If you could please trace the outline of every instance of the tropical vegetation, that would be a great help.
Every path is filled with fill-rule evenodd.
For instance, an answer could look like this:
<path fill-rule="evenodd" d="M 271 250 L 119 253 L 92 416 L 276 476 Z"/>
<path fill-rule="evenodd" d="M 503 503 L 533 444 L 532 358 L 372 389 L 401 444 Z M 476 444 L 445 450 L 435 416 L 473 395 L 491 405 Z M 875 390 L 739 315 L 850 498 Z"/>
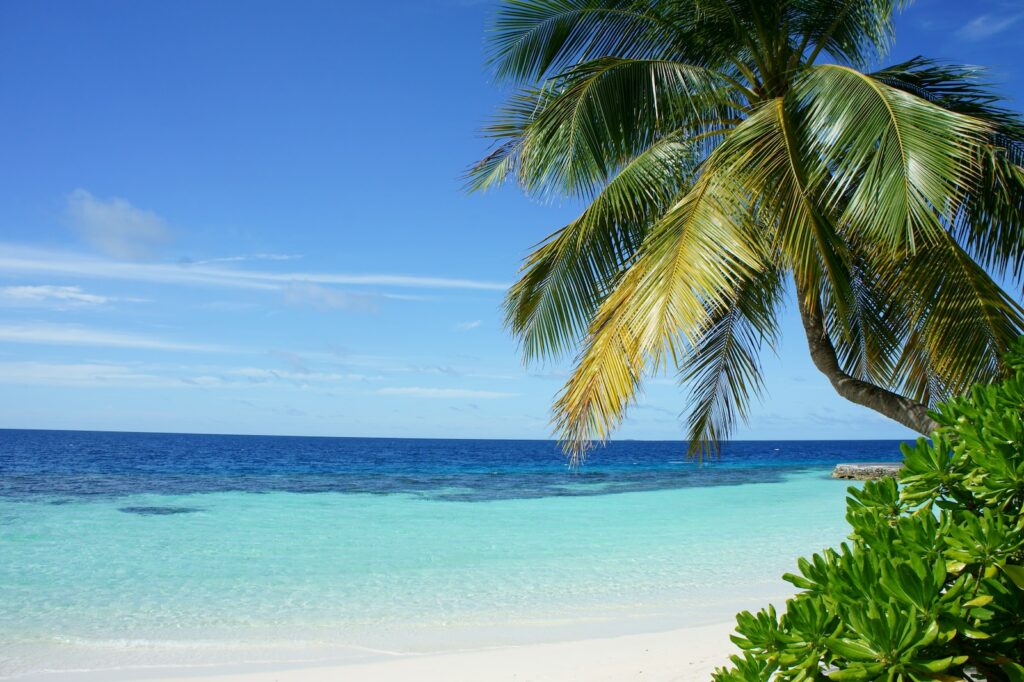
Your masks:
<path fill-rule="evenodd" d="M 528 361 L 555 361 L 574 354 L 575 366 L 554 405 L 556 429 L 575 456 L 618 426 L 652 372 L 675 371 L 689 393 L 688 433 L 694 453 L 714 451 L 764 389 L 760 355 L 778 341 L 780 312 L 793 290 L 812 359 L 840 395 L 926 435 L 935 427 L 929 408 L 1007 373 L 1002 356 L 1024 327 L 1022 308 L 999 284 L 1020 276 L 1024 257 L 1024 127 L 974 69 L 920 58 L 879 67 L 893 40 L 894 16 L 907 2 L 895 0 L 504 0 L 496 14 L 490 46 L 495 75 L 515 88 L 487 130 L 495 149 L 468 172 L 468 186 L 479 191 L 512 179 L 532 197 L 582 200 L 583 212 L 532 251 L 506 300 L 507 319 Z"/>
<path fill-rule="evenodd" d="M 976 386 L 967 397 L 952 399 L 935 414 L 939 428 L 930 442 L 921 438 L 914 447 L 904 446 L 904 464 L 899 487 L 892 478 L 849 489 L 846 517 L 853 528 L 849 543 L 798 562 L 799 574 L 784 577 L 799 589 L 780 618 L 773 608 L 740 614 L 734 641 L 744 653 L 733 657 L 733 667 L 715 672 L 715 682 L 763 682 L 767 680 L 1024 681 L 1024 346 L 1021 342 L 1006 362 L 1015 375 L 999 384 Z"/>

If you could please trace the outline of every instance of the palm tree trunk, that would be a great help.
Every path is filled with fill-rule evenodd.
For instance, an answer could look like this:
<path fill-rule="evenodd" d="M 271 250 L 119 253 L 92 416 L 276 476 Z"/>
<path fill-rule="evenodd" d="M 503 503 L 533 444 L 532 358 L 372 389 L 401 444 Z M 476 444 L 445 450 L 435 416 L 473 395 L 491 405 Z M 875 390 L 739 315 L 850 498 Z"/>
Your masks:
<path fill-rule="evenodd" d="M 798 304 L 812 360 L 817 369 L 827 377 L 837 393 L 845 399 L 873 410 L 923 435 L 930 435 L 939 425 L 928 416 L 928 406 L 852 376 L 843 371 L 838 359 L 834 345 L 826 331 L 818 296 L 808 297 L 798 283 L 797 288 Z"/>

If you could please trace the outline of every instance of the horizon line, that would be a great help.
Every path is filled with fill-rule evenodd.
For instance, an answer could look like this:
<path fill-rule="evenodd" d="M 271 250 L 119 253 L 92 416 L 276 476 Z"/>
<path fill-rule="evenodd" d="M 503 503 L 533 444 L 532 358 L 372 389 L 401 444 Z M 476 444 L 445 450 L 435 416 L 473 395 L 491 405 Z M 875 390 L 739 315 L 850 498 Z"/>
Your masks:
<path fill-rule="evenodd" d="M 147 431 L 92 429 L 12 427 L 0 426 L 0 431 L 16 431 L 142 435 L 214 436 L 233 437 L 278 438 L 355 439 L 360 440 L 424 440 L 447 441 L 497 441 L 532 442 L 558 444 L 559 440 L 552 438 L 503 438 L 489 437 L 483 438 L 461 437 L 448 438 L 433 436 L 369 436 L 347 435 L 314 435 L 292 434 L 206 432 L 178 431 Z M 835 439 L 795 438 L 777 439 L 755 438 L 737 438 L 720 441 L 724 443 L 741 443 L 820 442 L 911 442 L 922 436 L 915 436 L 911 438 L 866 438 L 862 439 L 842 438 Z M 607 442 L 595 445 L 595 450 L 610 443 L 638 442 L 643 443 L 689 443 L 687 439 L 610 438 Z"/>

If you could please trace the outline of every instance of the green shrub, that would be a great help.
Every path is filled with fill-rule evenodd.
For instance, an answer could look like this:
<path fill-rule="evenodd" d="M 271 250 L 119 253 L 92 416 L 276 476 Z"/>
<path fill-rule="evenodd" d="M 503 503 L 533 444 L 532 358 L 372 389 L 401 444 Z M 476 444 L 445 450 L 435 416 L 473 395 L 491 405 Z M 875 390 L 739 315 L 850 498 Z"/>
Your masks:
<path fill-rule="evenodd" d="M 768 680 L 940 680 L 1024 681 L 1024 346 L 1022 342 L 1006 361 L 1012 376 L 1000 383 L 975 387 L 969 396 L 949 401 L 933 415 L 940 425 L 931 442 L 921 439 L 913 446 L 903 446 L 904 466 L 898 481 L 886 479 L 849 489 L 847 518 L 853 529 L 847 544 L 798 561 L 799 574 L 784 577 L 800 590 L 780 617 L 771 606 L 757 614 L 741 613 L 733 640 L 743 653 L 732 657 L 732 667 L 714 672 L 715 682 L 764 682 Z"/>

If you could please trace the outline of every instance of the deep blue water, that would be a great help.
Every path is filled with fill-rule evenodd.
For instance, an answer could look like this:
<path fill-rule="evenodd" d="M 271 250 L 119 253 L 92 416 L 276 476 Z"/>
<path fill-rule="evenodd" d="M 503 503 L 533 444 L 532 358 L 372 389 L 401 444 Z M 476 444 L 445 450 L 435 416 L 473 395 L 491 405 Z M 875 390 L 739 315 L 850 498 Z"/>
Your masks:
<path fill-rule="evenodd" d="M 89 497 L 113 497 L 152 493 L 177 495 L 210 492 L 326 492 L 383 494 L 404 493 L 433 499 L 466 501 L 587 495 L 779 481 L 788 473 L 828 468 L 839 462 L 898 460 L 900 441 L 734 441 L 723 444 L 720 459 L 699 463 L 688 460 L 683 441 L 617 441 L 591 451 L 583 467 L 569 469 L 557 443 L 546 441 L 331 438 L 20 430 L 0 430 L 0 497 L 49 497 L 54 504 Z M 125 508 L 139 514 L 188 513 L 189 508 Z"/>

